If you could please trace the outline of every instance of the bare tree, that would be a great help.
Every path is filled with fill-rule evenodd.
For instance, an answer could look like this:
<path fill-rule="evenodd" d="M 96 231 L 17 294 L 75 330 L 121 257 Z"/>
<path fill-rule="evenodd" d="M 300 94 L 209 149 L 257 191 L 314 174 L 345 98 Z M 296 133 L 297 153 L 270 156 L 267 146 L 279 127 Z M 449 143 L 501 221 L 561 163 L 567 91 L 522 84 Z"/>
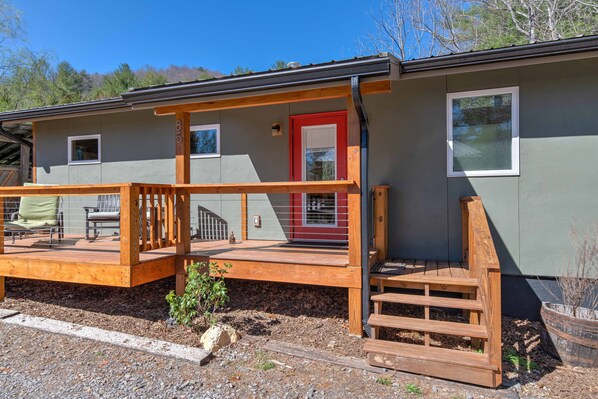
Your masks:
<path fill-rule="evenodd" d="M 530 43 L 539 41 L 556 40 L 561 38 L 585 34 L 593 34 L 598 33 L 598 0 L 479 0 L 479 4 L 498 15 L 505 15 L 509 18 L 511 26 Z"/>
<path fill-rule="evenodd" d="M 429 56 L 484 48 L 499 47 L 515 44 L 523 44 L 575 36 L 585 34 L 598 34 L 598 0 L 396 0 L 381 0 L 379 9 L 372 14 L 376 30 L 367 36 L 362 48 L 368 51 L 390 51 L 401 59 L 418 58 Z"/>
<path fill-rule="evenodd" d="M 467 16 L 461 0 L 382 0 L 378 12 L 371 12 L 377 31 L 368 35 L 366 49 L 378 51 L 391 51 L 401 59 L 418 58 L 430 56 L 441 53 L 464 51 L 470 46 L 469 40 L 458 27 Z"/>

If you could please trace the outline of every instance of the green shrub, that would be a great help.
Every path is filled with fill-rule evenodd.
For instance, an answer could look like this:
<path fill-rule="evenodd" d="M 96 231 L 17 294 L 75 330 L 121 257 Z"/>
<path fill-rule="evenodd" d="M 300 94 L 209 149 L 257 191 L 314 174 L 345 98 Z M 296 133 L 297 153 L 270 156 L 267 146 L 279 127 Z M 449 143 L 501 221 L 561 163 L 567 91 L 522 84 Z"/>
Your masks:
<path fill-rule="evenodd" d="M 188 266 L 187 273 L 188 273 L 184 295 L 178 296 L 173 290 L 165 297 L 170 306 L 170 315 L 178 324 L 190 327 L 196 327 L 201 324 L 206 327 L 216 324 L 217 319 L 214 313 L 227 303 L 229 299 L 226 284 L 225 286 L 224 275 L 230 267 L 230 264 L 226 264 L 222 267 L 213 262 L 208 265 L 205 262 L 201 263 L 194 263 Z"/>
<path fill-rule="evenodd" d="M 508 347 L 503 352 L 503 357 L 509 362 L 518 370 L 523 369 L 529 372 L 532 370 L 536 370 L 539 369 L 538 365 L 532 361 L 525 358 L 519 355 L 515 349 Z"/>
<path fill-rule="evenodd" d="M 407 384 L 406 387 L 406 391 L 409 393 L 417 395 L 421 395 L 422 393 L 422 391 L 417 385 L 413 384 Z"/>
<path fill-rule="evenodd" d="M 388 386 L 392 385 L 392 381 L 390 378 L 386 377 L 378 377 L 376 381 L 377 383 L 383 385 Z"/>

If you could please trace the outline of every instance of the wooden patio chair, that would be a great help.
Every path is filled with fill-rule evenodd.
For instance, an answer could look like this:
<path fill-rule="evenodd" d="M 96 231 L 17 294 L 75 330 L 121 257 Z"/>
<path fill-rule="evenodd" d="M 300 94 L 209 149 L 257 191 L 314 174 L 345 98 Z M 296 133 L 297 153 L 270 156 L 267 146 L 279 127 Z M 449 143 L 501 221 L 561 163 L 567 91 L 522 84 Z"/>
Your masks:
<path fill-rule="evenodd" d="M 120 229 L 120 196 L 117 194 L 112 194 L 108 195 L 98 195 L 97 204 L 95 207 L 82 207 L 85 211 L 85 239 L 90 240 L 90 232 L 93 228 L 94 236 L 94 241 L 99 235 L 98 229 L 111 228 Z M 105 226 L 104 223 L 115 223 L 116 221 L 117 225 Z M 99 223 L 101 226 L 97 227 Z"/>
<path fill-rule="evenodd" d="M 5 231 L 11 234 L 13 244 L 15 240 L 15 235 L 19 235 L 20 239 L 24 233 L 31 233 L 47 231 L 50 237 L 50 245 L 53 245 L 54 234 L 58 234 L 59 243 L 64 237 L 64 226 L 63 213 L 59 212 L 60 196 L 24 196 L 20 198 L 19 211 L 11 213 L 11 217 L 9 222 L 5 222 Z M 24 184 L 28 186 L 33 184 Z"/>

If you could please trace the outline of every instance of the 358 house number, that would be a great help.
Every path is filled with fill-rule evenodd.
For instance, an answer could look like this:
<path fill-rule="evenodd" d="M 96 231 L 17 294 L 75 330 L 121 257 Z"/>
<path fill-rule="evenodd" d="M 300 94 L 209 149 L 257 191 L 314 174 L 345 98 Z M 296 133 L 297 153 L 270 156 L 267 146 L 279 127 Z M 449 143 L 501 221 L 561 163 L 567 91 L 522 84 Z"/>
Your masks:
<path fill-rule="evenodd" d="M 182 143 L 183 139 L 182 130 L 182 121 L 178 119 L 176 121 L 176 142 L 178 143 Z"/>

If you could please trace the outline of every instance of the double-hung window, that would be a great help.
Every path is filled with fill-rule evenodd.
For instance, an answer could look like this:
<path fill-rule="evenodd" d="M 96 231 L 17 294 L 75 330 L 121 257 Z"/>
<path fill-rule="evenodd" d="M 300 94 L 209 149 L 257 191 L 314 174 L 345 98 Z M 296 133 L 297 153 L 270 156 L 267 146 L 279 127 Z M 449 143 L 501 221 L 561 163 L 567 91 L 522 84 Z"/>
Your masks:
<path fill-rule="evenodd" d="M 452 93 L 447 94 L 448 135 L 447 140 L 448 177 L 469 176 L 506 176 L 519 174 L 519 135 L 518 86 L 497 89 Z"/>

